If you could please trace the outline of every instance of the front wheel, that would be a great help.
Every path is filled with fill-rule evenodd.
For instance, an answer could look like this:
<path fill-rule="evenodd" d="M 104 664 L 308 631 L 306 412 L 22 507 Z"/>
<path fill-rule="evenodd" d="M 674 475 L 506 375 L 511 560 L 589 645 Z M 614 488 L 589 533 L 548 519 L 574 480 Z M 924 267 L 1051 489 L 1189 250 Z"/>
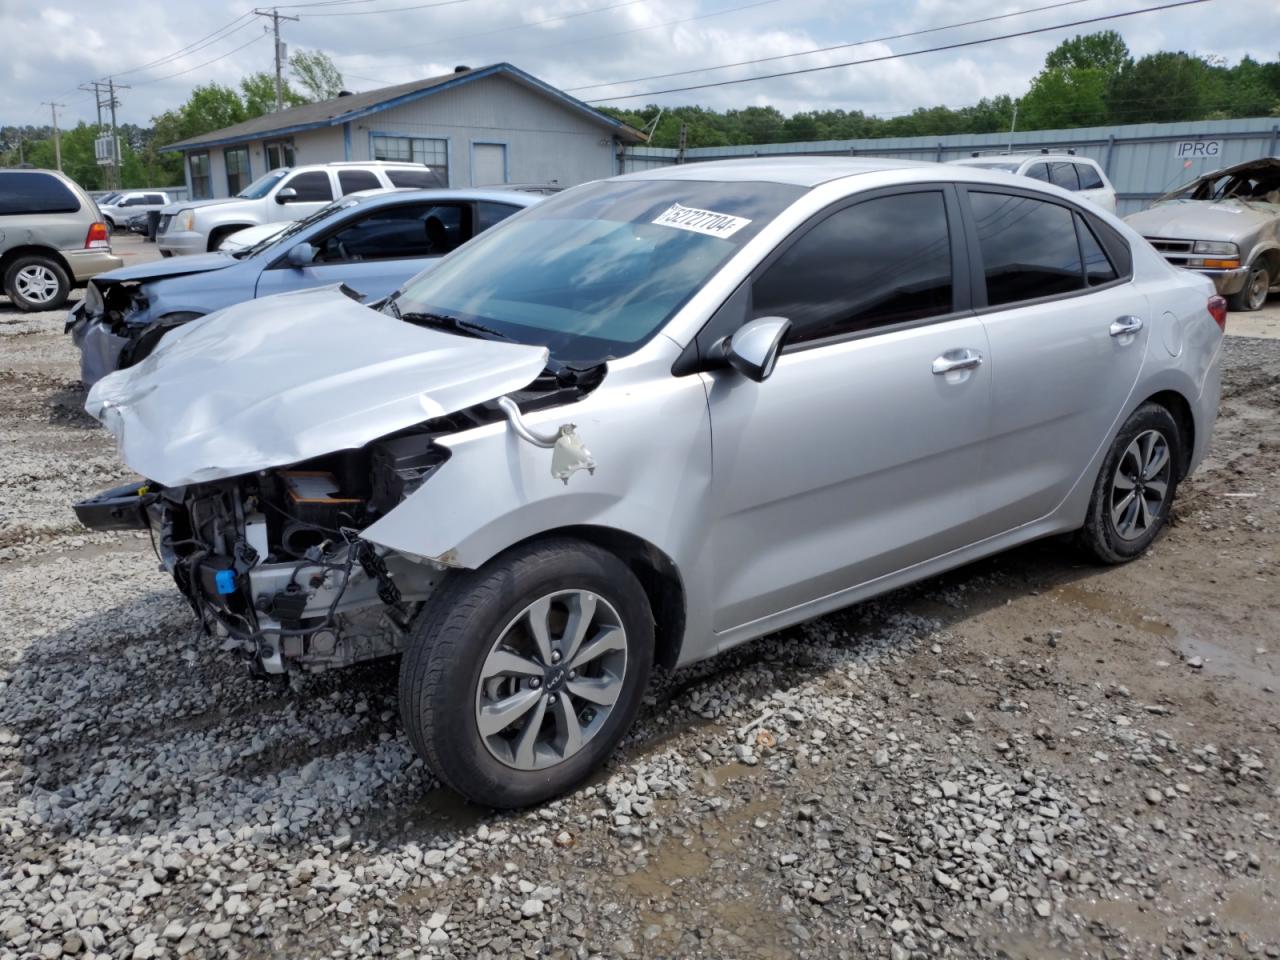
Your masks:
<path fill-rule="evenodd" d="M 441 781 L 475 803 L 511 809 L 535 804 L 564 793 L 588 776 L 612 751 L 633 722 L 649 675 L 653 650 L 653 618 L 646 595 L 632 571 L 612 553 L 581 541 L 558 539 L 512 549 L 478 570 L 456 573 L 429 603 L 414 629 L 400 669 L 401 717 L 412 745 Z"/>
<path fill-rule="evenodd" d="M 1229 298 L 1229 307 L 1233 312 L 1249 312 L 1261 309 L 1266 301 L 1272 280 L 1270 273 L 1263 263 L 1251 265 L 1243 288 Z"/>
<path fill-rule="evenodd" d="M 1079 534 L 1081 546 L 1100 562 L 1111 564 L 1127 562 L 1141 555 L 1155 539 L 1168 519 L 1179 479 L 1179 466 L 1182 462 L 1182 439 L 1177 423 L 1167 409 L 1155 403 L 1145 403 L 1123 425 L 1107 454 L 1095 485 L 1086 521 Z"/>

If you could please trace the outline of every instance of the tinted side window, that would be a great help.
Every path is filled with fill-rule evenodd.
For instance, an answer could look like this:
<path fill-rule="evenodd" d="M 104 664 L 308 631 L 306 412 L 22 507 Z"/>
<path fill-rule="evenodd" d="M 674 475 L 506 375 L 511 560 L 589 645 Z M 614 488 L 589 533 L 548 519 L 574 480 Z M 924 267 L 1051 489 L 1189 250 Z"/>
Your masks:
<path fill-rule="evenodd" d="M 377 178 L 372 172 L 364 170 L 341 170 L 338 174 L 340 189 L 344 196 L 353 192 L 372 189 L 379 189 L 381 185 Z"/>
<path fill-rule="evenodd" d="M 63 213 L 77 212 L 81 204 L 75 194 L 56 178 L 47 174 L 0 172 L 0 215 Z"/>
<path fill-rule="evenodd" d="M 1086 222 L 1078 214 L 1075 218 L 1082 253 L 1087 284 L 1091 287 L 1109 283 L 1117 278 L 1117 272 L 1098 240 Z"/>
<path fill-rule="evenodd" d="M 952 281 L 947 215 L 943 193 L 930 191 L 871 199 L 831 214 L 790 246 L 753 285 L 753 316 L 786 316 L 792 323 L 791 344 L 949 313 L 952 308 Z"/>
<path fill-rule="evenodd" d="M 1032 165 L 1025 171 L 1025 175 L 1033 179 L 1049 182 L 1049 173 L 1048 164 L 1044 163 L 1037 163 Z"/>
<path fill-rule="evenodd" d="M 1051 182 L 1055 185 L 1074 192 L 1080 189 L 1079 181 L 1077 177 L 1075 165 L 1071 163 L 1055 163 L 1051 165 Z"/>
<path fill-rule="evenodd" d="M 476 204 L 476 223 L 475 232 L 478 233 L 491 227 L 515 213 L 522 208 L 513 205 L 481 201 Z"/>
<path fill-rule="evenodd" d="M 1070 292 L 1083 288 L 1083 273 L 1072 213 L 1063 206 L 1019 196 L 971 191 L 968 195 L 977 230 L 989 305 L 998 305 Z"/>
<path fill-rule="evenodd" d="M 298 193 L 292 202 L 325 202 L 333 200 L 331 184 L 328 174 L 323 171 L 312 171 L 298 174 L 285 182 L 283 187 L 291 187 Z"/>
<path fill-rule="evenodd" d="M 378 209 L 349 222 L 321 243 L 317 260 L 321 262 L 343 262 L 437 256 L 447 252 L 467 239 L 469 212 L 465 206 L 458 204 L 419 203 Z"/>
<path fill-rule="evenodd" d="M 388 178 L 395 187 L 416 188 L 432 188 L 447 187 L 447 185 L 439 175 L 433 171 L 428 169 L 417 170 L 409 169 L 394 169 L 386 171 Z"/>
<path fill-rule="evenodd" d="M 165 204 L 166 202 L 164 195 L 160 194 L 147 194 L 144 201 L 148 204 Z"/>
<path fill-rule="evenodd" d="M 1099 189 L 1105 187 L 1099 172 L 1096 168 L 1088 164 L 1076 164 L 1076 169 L 1080 182 L 1081 189 Z"/>

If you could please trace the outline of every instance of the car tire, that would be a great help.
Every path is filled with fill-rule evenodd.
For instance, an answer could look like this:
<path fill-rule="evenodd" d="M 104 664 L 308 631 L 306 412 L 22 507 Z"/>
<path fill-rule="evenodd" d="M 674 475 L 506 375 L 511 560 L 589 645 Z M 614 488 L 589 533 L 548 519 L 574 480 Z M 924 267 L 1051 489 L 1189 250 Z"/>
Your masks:
<path fill-rule="evenodd" d="M 1147 550 L 1166 523 L 1174 500 L 1183 462 L 1182 436 L 1177 423 L 1165 407 L 1149 402 L 1139 407 L 1124 424 L 1111 445 L 1095 483 L 1085 523 L 1078 534 L 1078 542 L 1088 555 L 1104 564 L 1118 564 L 1133 560 Z"/>
<path fill-rule="evenodd" d="M 6 269 L 3 280 L 4 291 L 18 309 L 28 312 L 54 310 L 62 306 L 69 296 L 70 282 L 65 268 L 57 261 L 49 257 L 34 254 L 16 257 Z"/>
<path fill-rule="evenodd" d="M 1256 263 L 1250 266 L 1243 288 L 1229 297 L 1229 309 L 1234 312 L 1249 312 L 1261 309 L 1267 300 L 1272 278 L 1266 264 Z"/>
<path fill-rule="evenodd" d="M 476 804 L 499 808 L 528 807 L 564 793 L 589 776 L 612 751 L 634 721 L 652 666 L 654 626 L 648 599 L 638 579 L 618 557 L 594 545 L 570 539 L 553 539 L 513 548 L 475 571 L 458 571 L 445 580 L 415 623 L 400 668 L 401 717 L 413 748 L 442 782 Z M 545 623 L 540 644 L 531 624 Z"/>

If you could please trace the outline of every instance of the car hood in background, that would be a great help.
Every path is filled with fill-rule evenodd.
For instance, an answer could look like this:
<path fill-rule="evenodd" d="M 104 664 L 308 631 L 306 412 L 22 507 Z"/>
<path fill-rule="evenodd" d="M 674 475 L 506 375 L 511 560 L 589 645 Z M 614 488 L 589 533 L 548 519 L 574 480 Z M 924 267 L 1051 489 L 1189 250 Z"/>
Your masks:
<path fill-rule="evenodd" d="M 175 201 L 161 208 L 161 215 L 171 215 L 183 210 L 222 204 L 244 199 L 245 198 L 228 197 L 199 200 Z"/>
<path fill-rule="evenodd" d="M 1157 202 L 1152 208 L 1124 218 L 1127 224 L 1144 236 L 1174 239 L 1231 241 L 1246 237 L 1260 226 L 1280 218 L 1280 206 L 1259 201 L 1224 200 L 1220 201 L 1185 200 L 1171 200 Z"/>
<path fill-rule="evenodd" d="M 89 393 L 85 408 L 116 437 L 123 461 L 139 474 L 169 486 L 208 481 L 294 463 L 339 450 L 359 448 L 377 438 L 525 387 L 546 367 L 547 348 L 470 338 L 412 325 L 357 304 L 335 286 L 253 300 L 206 316 L 169 333 L 144 362 L 101 379 Z"/>
<path fill-rule="evenodd" d="M 148 281 L 218 270 L 233 266 L 240 261 L 228 254 L 218 253 L 209 253 L 180 257 L 176 257 L 132 265 L 111 271 L 95 278 L 95 282 L 99 285 L 116 282 Z"/>

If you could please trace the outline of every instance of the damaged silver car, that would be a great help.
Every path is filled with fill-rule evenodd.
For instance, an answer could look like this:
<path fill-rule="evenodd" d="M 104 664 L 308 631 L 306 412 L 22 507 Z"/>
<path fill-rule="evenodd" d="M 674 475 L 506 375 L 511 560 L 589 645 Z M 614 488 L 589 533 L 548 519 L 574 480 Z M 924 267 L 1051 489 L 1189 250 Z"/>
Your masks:
<path fill-rule="evenodd" d="M 401 716 L 412 744 L 442 781 L 481 804 L 531 805 L 570 789 L 606 758 L 632 723 L 653 666 L 673 667 L 1037 537 L 1072 531 L 1095 558 L 1116 564 L 1142 554 L 1166 522 L 1178 483 L 1204 456 L 1217 406 L 1224 306 L 1206 279 L 1170 267 L 1120 221 L 1058 188 L 987 170 L 868 159 L 806 158 L 691 164 L 586 184 L 545 200 L 462 247 L 373 310 L 332 287 L 244 303 L 173 330 L 143 362 L 100 380 L 86 406 L 117 438 L 124 461 L 147 480 L 76 505 L 90 528 L 151 528 L 162 560 L 199 621 L 260 673 L 282 676 L 401 654 Z"/>
<path fill-rule="evenodd" d="M 1212 279 L 1219 293 L 1227 297 L 1231 311 L 1260 310 L 1271 291 L 1280 292 L 1280 156 L 1249 161 L 1210 172 L 1160 198 L 1147 210 L 1128 216 L 1125 221 L 1142 235 L 1173 265 L 1200 272 Z"/>

